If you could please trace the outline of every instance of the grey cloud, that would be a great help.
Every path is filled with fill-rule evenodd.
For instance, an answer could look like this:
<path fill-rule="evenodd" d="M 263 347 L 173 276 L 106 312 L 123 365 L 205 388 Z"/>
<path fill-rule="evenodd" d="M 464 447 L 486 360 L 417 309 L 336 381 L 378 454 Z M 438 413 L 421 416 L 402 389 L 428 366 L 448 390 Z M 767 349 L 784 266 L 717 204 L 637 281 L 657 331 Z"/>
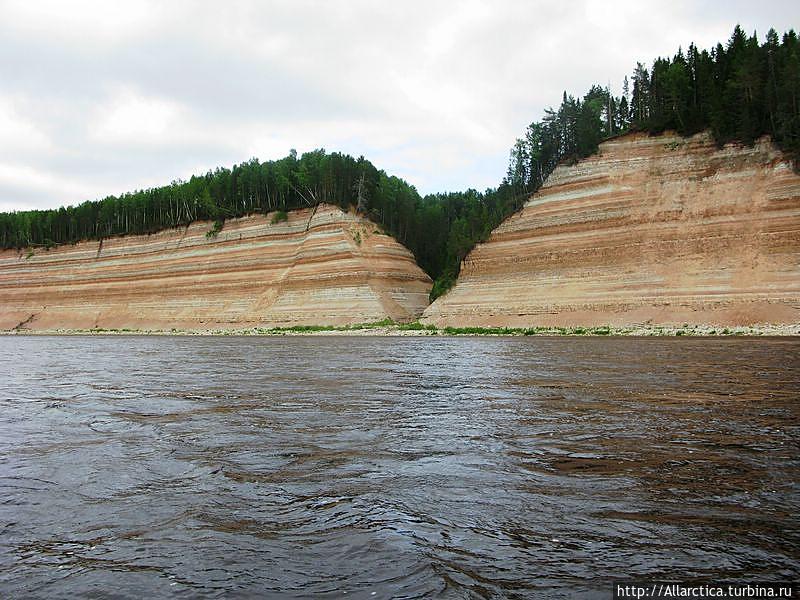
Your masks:
<path fill-rule="evenodd" d="M 39 145 L 24 142 L 24 133 L 0 131 L 0 167 L 35 170 L 43 180 L 30 185 L 0 180 L 0 201 L 5 208 L 56 206 L 85 200 L 73 196 L 82 189 L 93 198 L 162 183 L 202 170 L 248 159 L 254 152 L 262 159 L 277 158 L 294 146 L 301 151 L 319 147 L 364 155 L 389 172 L 408 178 L 422 193 L 496 185 L 503 176 L 509 147 L 527 124 L 541 117 L 544 108 L 559 103 L 562 91 L 581 95 L 592 83 L 611 84 L 616 90 L 638 60 L 647 63 L 695 40 L 701 47 L 726 39 L 736 22 L 763 36 L 769 26 L 785 31 L 799 20 L 794 2 L 598 2 L 403 2 L 210 2 L 128 3 L 136 8 L 129 24 L 110 14 L 94 23 L 94 14 L 72 14 L 66 27 L 50 21 L 44 8 L 33 19 L 20 12 L 18 2 L 0 2 L 0 109 L 8 105 L 35 130 Z M 137 117 L 146 121 L 148 106 L 166 106 L 163 127 L 143 127 L 141 135 L 98 135 L 102 122 L 127 95 L 141 99 Z M 93 11 L 114 11 L 110 4 L 99 4 Z"/>

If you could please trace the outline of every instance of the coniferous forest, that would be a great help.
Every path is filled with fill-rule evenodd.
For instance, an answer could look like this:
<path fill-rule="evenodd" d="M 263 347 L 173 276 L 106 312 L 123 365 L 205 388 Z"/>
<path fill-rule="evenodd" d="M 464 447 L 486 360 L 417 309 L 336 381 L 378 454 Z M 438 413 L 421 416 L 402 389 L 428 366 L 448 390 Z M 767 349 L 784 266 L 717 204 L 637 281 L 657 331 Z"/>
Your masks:
<path fill-rule="evenodd" d="M 687 136 L 709 128 L 719 145 L 733 141 L 749 144 L 767 134 L 796 161 L 800 153 L 800 47 L 794 30 L 780 36 L 771 29 L 762 43 L 737 26 L 728 41 L 709 50 L 700 50 L 693 44 L 669 58 L 657 58 L 649 69 L 638 62 L 631 76 L 622 82 L 620 96 L 608 89 L 594 84 L 582 98 L 564 94 L 559 108 L 546 110 L 542 120 L 532 123 L 511 149 L 508 171 L 498 188 L 421 196 L 413 186 L 376 168 L 369 160 L 319 150 L 264 163 L 255 159 L 167 185 L 52 210 L 24 211 L 0 214 L 0 245 L 5 248 L 42 247 L 125 234 L 145 234 L 202 220 L 217 221 L 215 228 L 224 227 L 224 220 L 253 213 L 309 207 L 324 201 L 365 214 L 414 253 L 419 264 L 434 280 L 433 298 L 453 285 L 464 256 L 539 188 L 559 162 L 574 160 L 593 154 L 602 140 L 631 130 L 657 134 L 669 129 Z"/>

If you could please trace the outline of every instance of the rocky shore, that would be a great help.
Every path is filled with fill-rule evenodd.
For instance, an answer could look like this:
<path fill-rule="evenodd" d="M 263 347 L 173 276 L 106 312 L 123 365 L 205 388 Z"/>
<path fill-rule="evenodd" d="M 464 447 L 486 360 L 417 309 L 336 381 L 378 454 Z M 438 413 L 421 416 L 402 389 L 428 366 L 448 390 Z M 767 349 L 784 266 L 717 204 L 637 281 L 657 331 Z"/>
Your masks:
<path fill-rule="evenodd" d="M 688 336 L 703 337 L 750 336 L 800 336 L 800 324 L 788 325 L 762 325 L 750 327 L 724 327 L 705 325 L 696 325 L 681 327 L 661 327 L 642 325 L 627 327 L 616 327 L 604 326 L 588 328 L 578 327 L 504 328 L 483 328 L 473 327 L 461 328 L 449 327 L 439 328 L 418 323 L 406 324 L 368 324 L 349 326 L 301 326 L 282 328 L 211 329 L 195 330 L 168 329 L 164 330 L 100 329 L 15 330 L 0 332 L 0 335 L 69 335 L 90 336 L 94 335 L 169 336 L 391 336 L 403 337 L 448 336 L 586 336 L 593 337 L 626 336 L 648 337 L 652 336 L 673 337 Z"/>

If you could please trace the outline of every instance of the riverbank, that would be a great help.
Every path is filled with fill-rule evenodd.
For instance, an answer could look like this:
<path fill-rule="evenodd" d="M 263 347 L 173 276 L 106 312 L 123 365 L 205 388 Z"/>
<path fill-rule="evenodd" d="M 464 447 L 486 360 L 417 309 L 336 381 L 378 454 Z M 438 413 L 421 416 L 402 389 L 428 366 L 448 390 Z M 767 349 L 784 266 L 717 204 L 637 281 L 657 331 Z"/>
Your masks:
<path fill-rule="evenodd" d="M 541 327 L 525 328 L 437 327 L 416 322 L 403 324 L 389 321 L 358 324 L 345 326 L 311 325 L 265 328 L 260 327 L 228 329 L 214 328 L 192 330 L 178 329 L 161 330 L 111 329 L 96 328 L 90 329 L 58 329 L 38 330 L 18 329 L 0 332 L 0 335 L 162 335 L 189 336 L 394 336 L 609 336 L 636 336 L 640 337 L 657 336 L 667 337 L 682 336 L 800 336 L 800 324 L 784 325 L 765 324 L 747 327 L 722 327 L 709 325 L 660 326 L 646 325 L 636 325 L 628 327 Z"/>

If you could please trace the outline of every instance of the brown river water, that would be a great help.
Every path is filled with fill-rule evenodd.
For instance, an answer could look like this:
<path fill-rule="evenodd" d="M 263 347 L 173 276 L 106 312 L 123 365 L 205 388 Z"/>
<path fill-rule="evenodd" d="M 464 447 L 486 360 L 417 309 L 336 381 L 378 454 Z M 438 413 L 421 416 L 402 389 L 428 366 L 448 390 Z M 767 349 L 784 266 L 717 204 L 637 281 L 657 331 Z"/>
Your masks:
<path fill-rule="evenodd" d="M 423 598 L 609 598 L 614 579 L 783 580 L 800 578 L 800 339 L 694 338 L 47 337 L 0 337 L 0 597 L 230 598 L 237 597 Z"/>

